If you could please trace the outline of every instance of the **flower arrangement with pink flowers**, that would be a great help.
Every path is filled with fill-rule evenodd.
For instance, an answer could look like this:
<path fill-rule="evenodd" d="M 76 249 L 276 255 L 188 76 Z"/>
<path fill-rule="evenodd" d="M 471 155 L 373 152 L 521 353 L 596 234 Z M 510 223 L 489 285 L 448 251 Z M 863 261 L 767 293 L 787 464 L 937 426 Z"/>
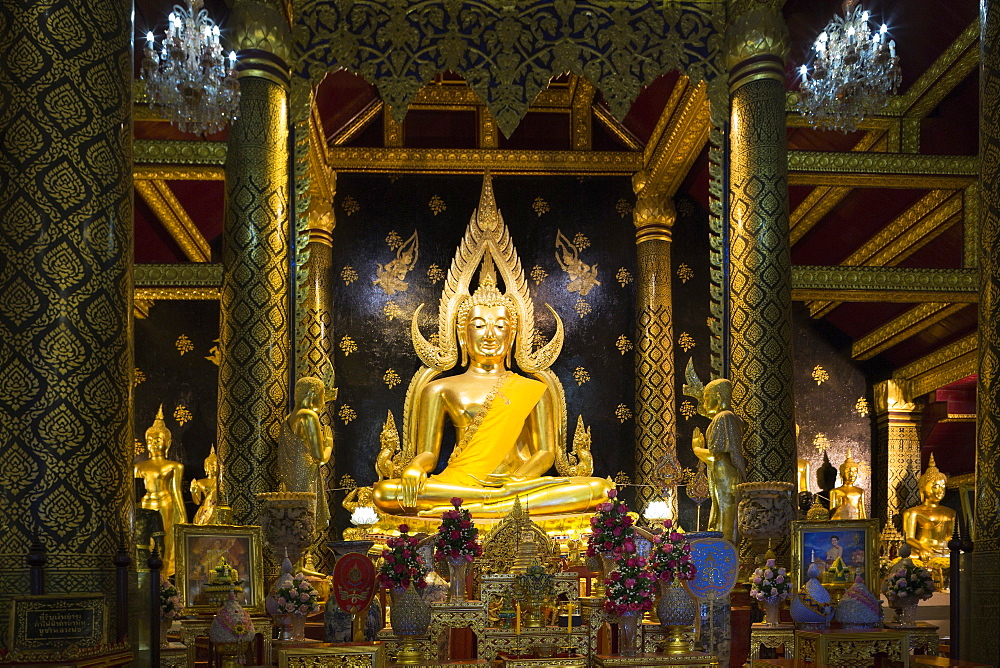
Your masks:
<path fill-rule="evenodd" d="M 619 557 L 616 569 L 604 579 L 606 598 L 604 605 L 606 611 L 618 615 L 630 612 L 644 612 L 652 609 L 655 583 L 655 577 L 646 567 L 646 560 L 635 553 L 633 548 L 631 552 L 622 553 Z"/>
<path fill-rule="evenodd" d="M 768 559 L 765 566 L 756 568 L 751 578 L 751 588 L 750 593 L 752 597 L 760 601 L 770 598 L 780 601 L 790 598 L 792 594 L 792 587 L 791 578 L 784 567 L 776 568 L 775 559 Z"/>
<path fill-rule="evenodd" d="M 159 594 L 160 598 L 161 617 L 165 619 L 173 619 L 179 616 L 183 609 L 183 605 L 178 588 L 174 585 L 165 577 L 161 577 Z"/>
<path fill-rule="evenodd" d="M 927 569 L 916 565 L 908 560 L 904 560 L 890 568 L 889 574 L 882 582 L 881 591 L 886 597 L 891 607 L 904 604 L 898 600 L 906 598 L 925 600 L 931 597 L 936 588 L 932 575 Z"/>
<path fill-rule="evenodd" d="M 591 519 L 591 532 L 588 542 L 587 556 L 595 556 L 601 553 L 610 553 L 616 556 L 626 553 L 635 553 L 635 533 L 633 518 L 628 515 L 628 506 L 618 498 L 616 489 L 611 489 L 608 493 L 609 501 L 597 505 L 597 511 Z"/>
<path fill-rule="evenodd" d="M 401 588 L 406 590 L 412 582 L 418 589 L 424 589 L 427 585 L 424 579 L 427 570 L 421 562 L 417 548 L 419 541 L 418 536 L 408 536 L 409 526 L 403 523 L 399 528 L 400 536 L 387 539 L 387 549 L 383 550 L 382 555 L 383 562 L 379 571 L 379 580 L 382 587 L 389 589 Z"/>
<path fill-rule="evenodd" d="M 659 579 L 668 583 L 675 579 L 684 580 L 692 580 L 696 576 L 697 568 L 691 556 L 690 545 L 685 534 L 673 531 L 672 521 L 668 519 L 663 522 L 666 533 L 654 537 L 652 550 L 650 554 L 649 565 L 650 569 Z"/>
<path fill-rule="evenodd" d="M 482 554 L 481 546 L 477 543 L 478 529 L 473 524 L 470 512 L 461 508 L 462 498 L 455 497 L 450 500 L 454 508 L 443 513 L 442 522 L 438 529 L 435 545 L 437 558 L 464 559 L 469 562 Z"/>
<path fill-rule="evenodd" d="M 314 614 L 320 611 L 319 596 L 317 591 L 302 573 L 297 573 L 286 586 L 279 587 L 274 594 L 278 608 L 278 614 L 290 614 L 307 615 Z"/>

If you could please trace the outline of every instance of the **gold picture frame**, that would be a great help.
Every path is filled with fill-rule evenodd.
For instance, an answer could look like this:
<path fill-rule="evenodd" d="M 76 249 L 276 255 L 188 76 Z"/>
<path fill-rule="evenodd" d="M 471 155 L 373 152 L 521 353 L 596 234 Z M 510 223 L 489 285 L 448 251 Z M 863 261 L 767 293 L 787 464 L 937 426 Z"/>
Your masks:
<path fill-rule="evenodd" d="M 792 536 L 792 557 L 795 588 L 801 587 L 808 579 L 807 571 L 811 561 L 816 561 L 820 567 L 820 580 L 824 585 L 845 588 L 852 585 L 857 574 L 863 574 L 863 582 L 873 593 L 877 593 L 879 585 L 878 568 L 880 533 L 878 519 L 858 519 L 854 520 L 796 521 L 791 522 Z M 839 557 L 844 566 L 852 573 L 833 581 L 830 569 Z"/>
<path fill-rule="evenodd" d="M 263 539 L 261 526 L 209 525 L 177 524 L 174 528 L 176 561 L 176 585 L 181 595 L 187 613 L 215 613 L 219 608 L 206 602 L 201 594 L 201 589 L 208 581 L 210 571 L 225 557 L 228 564 L 236 569 L 244 591 L 244 600 L 240 602 L 249 614 L 263 614 L 266 594 L 264 590 L 262 552 Z"/>

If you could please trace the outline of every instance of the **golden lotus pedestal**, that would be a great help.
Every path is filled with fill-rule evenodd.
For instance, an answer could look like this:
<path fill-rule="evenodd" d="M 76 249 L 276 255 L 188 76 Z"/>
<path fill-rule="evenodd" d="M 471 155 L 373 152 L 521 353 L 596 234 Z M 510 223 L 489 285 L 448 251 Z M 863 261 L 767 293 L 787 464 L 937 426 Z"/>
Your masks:
<path fill-rule="evenodd" d="M 639 653 L 631 656 L 609 655 L 598 655 L 592 658 L 591 665 L 597 668 L 615 668 L 623 666 L 680 666 L 703 667 L 719 667 L 718 659 L 715 655 L 698 652 L 691 652 L 686 654 L 667 654 Z"/>
<path fill-rule="evenodd" d="M 684 626 L 671 626 L 664 628 L 661 624 L 650 621 L 644 621 L 641 626 L 641 647 L 643 652 L 687 655 L 693 652 L 696 633 L 694 625 Z"/>
<path fill-rule="evenodd" d="M 911 637 L 911 629 L 881 629 L 863 630 L 829 629 L 827 630 L 809 631 L 799 630 L 795 632 L 795 645 L 794 649 L 796 662 L 811 662 L 831 668 L 857 668 L 874 665 L 876 655 L 883 653 L 887 655 L 889 660 L 908 665 Z"/>

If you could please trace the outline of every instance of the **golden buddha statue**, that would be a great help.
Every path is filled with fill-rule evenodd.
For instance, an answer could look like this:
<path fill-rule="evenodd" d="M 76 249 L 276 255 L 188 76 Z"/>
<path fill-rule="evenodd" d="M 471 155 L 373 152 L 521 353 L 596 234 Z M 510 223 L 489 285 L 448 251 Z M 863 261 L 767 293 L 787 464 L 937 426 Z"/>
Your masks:
<path fill-rule="evenodd" d="M 175 572 L 175 551 L 173 526 L 187 522 L 186 511 L 181 491 L 184 467 L 181 463 L 167 459 L 166 455 L 171 442 L 171 434 L 164 424 L 162 404 L 152 425 L 145 433 L 148 459 L 134 466 L 134 477 L 143 479 L 145 489 L 145 493 L 139 505 L 142 509 L 158 511 L 162 521 L 164 533 L 164 542 L 162 575 L 169 576 Z"/>
<path fill-rule="evenodd" d="M 933 455 L 931 455 L 929 465 L 918 481 L 921 504 L 908 509 L 903 514 L 903 526 L 906 542 L 914 549 L 921 560 L 926 562 L 934 557 L 949 557 L 947 544 L 953 535 L 955 514 L 953 509 L 940 505 L 946 490 L 947 476 L 936 467 Z"/>
<path fill-rule="evenodd" d="M 193 520 L 194 525 L 207 525 L 220 523 L 217 516 L 219 472 L 218 460 L 214 445 L 213 445 L 209 455 L 204 461 L 204 469 L 207 477 L 203 479 L 192 479 L 190 486 L 190 492 L 194 503 L 200 504 Z"/>
<path fill-rule="evenodd" d="M 738 494 L 735 486 L 745 481 L 745 462 L 741 448 L 743 429 L 741 420 L 731 409 L 732 383 L 728 379 L 718 378 L 704 386 L 694 371 L 693 360 L 689 360 L 685 373 L 687 382 L 683 389 L 684 393 L 697 399 L 699 403 L 698 412 L 711 420 L 704 434 L 696 426 L 692 438 L 692 448 L 695 454 L 708 467 L 709 483 L 709 495 L 712 502 L 708 530 L 722 532 L 726 540 L 734 541 L 736 535 Z"/>
<path fill-rule="evenodd" d="M 308 492 L 316 494 L 315 511 L 317 535 L 322 535 L 329 525 L 330 515 L 321 468 L 332 456 L 334 446 L 333 435 L 329 426 L 322 424 L 320 413 L 328 400 L 324 381 L 314 377 L 303 377 L 296 381 L 294 392 L 294 408 L 282 423 L 279 453 L 279 481 L 289 493 Z M 337 393 L 334 389 L 329 400 L 335 399 Z"/>
<path fill-rule="evenodd" d="M 452 263 L 441 298 L 437 341 L 431 343 L 419 332 L 418 321 L 422 305 L 414 313 L 411 329 L 414 346 L 424 365 L 413 376 L 404 411 L 401 468 L 398 476 L 381 480 L 374 486 L 373 501 L 380 510 L 391 515 L 437 515 L 451 507 L 450 498 L 459 497 L 474 517 L 502 517 L 512 510 L 517 497 L 536 514 L 558 514 L 588 511 L 607 499 L 607 491 L 614 485 L 608 480 L 590 477 L 589 454 L 577 449 L 574 466 L 567 455 L 565 398 L 560 381 L 549 368 L 562 349 L 563 326 L 555 311 L 556 331 L 552 341 L 533 351 L 530 337 L 535 324 L 534 309 L 516 251 L 494 201 L 489 175 L 485 176 L 481 200 Z M 440 457 L 446 417 L 456 428 L 456 445 L 442 473 L 434 474 Z M 456 365 L 460 351 L 464 373 L 438 377 Z M 480 269 L 477 290 L 469 295 L 476 269 Z M 562 477 L 544 476 L 554 464 Z M 510 371 L 512 358 L 517 364 L 523 375 Z M 506 291 L 498 288 L 498 270 Z M 378 460 L 391 460 L 384 452 Z"/>
<path fill-rule="evenodd" d="M 867 519 L 865 507 L 865 490 L 855 485 L 860 475 L 860 463 L 852 459 L 850 449 L 848 449 L 846 459 L 839 469 L 842 485 L 831 490 L 830 495 L 831 520 L 854 519 Z"/>

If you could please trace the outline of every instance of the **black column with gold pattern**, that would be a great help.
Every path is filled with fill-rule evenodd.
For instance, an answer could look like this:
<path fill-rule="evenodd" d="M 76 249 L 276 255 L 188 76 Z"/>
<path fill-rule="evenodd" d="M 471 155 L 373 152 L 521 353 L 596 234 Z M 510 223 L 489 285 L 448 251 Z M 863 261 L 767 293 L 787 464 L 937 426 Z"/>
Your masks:
<path fill-rule="evenodd" d="M 48 593 L 95 592 L 105 595 L 112 618 L 105 624 L 109 643 L 114 643 L 115 570 L 112 559 L 118 547 L 131 543 L 128 519 L 132 514 L 132 421 L 130 413 L 131 345 L 132 190 L 130 1 L 101 0 L 85 3 L 53 0 L 0 4 L 0 26 L 4 45 L 0 50 L 0 627 L 5 637 L 10 596 L 29 593 L 25 559 L 34 535 L 46 550 L 45 585 Z"/>
<path fill-rule="evenodd" d="M 975 526 L 975 550 L 972 556 L 973 568 L 972 608 L 975 612 L 975 624 L 970 625 L 972 654 L 960 658 L 1000 666 L 1000 158 L 1000 10 L 1000 4 L 995 0 L 981 1 L 980 135 L 980 244 L 984 250 L 980 252 L 979 343 Z"/>
<path fill-rule="evenodd" d="M 230 127 L 226 168 L 226 204 L 221 301 L 219 396 L 219 451 L 223 465 L 224 489 L 238 523 L 255 523 L 258 512 L 257 493 L 275 490 L 274 458 L 281 424 L 289 408 L 290 329 L 289 300 L 290 153 L 288 127 L 288 46 L 290 39 L 287 20 L 279 6 L 258 2 L 236 2 L 230 19 L 236 36 L 240 90 L 239 119 Z"/>
<path fill-rule="evenodd" d="M 796 448 L 794 431 L 791 338 L 791 273 L 788 229 L 787 150 L 785 123 L 784 61 L 788 34 L 775 0 L 735 3 L 730 12 L 734 18 L 727 34 L 731 97 L 730 172 L 730 365 L 734 409 L 747 425 L 743 443 L 750 481 L 796 481 Z"/>
<path fill-rule="evenodd" d="M 637 487 L 636 511 L 643 512 L 651 500 L 659 498 L 654 488 L 656 468 L 665 457 L 671 457 L 676 464 L 676 414 L 671 276 L 671 232 L 676 216 L 672 201 L 661 192 L 646 192 L 645 172 L 640 172 L 632 179 L 638 198 L 634 213 L 637 249 L 636 342 L 635 350 L 636 378 L 635 419 L 636 423 L 635 464 Z"/>

